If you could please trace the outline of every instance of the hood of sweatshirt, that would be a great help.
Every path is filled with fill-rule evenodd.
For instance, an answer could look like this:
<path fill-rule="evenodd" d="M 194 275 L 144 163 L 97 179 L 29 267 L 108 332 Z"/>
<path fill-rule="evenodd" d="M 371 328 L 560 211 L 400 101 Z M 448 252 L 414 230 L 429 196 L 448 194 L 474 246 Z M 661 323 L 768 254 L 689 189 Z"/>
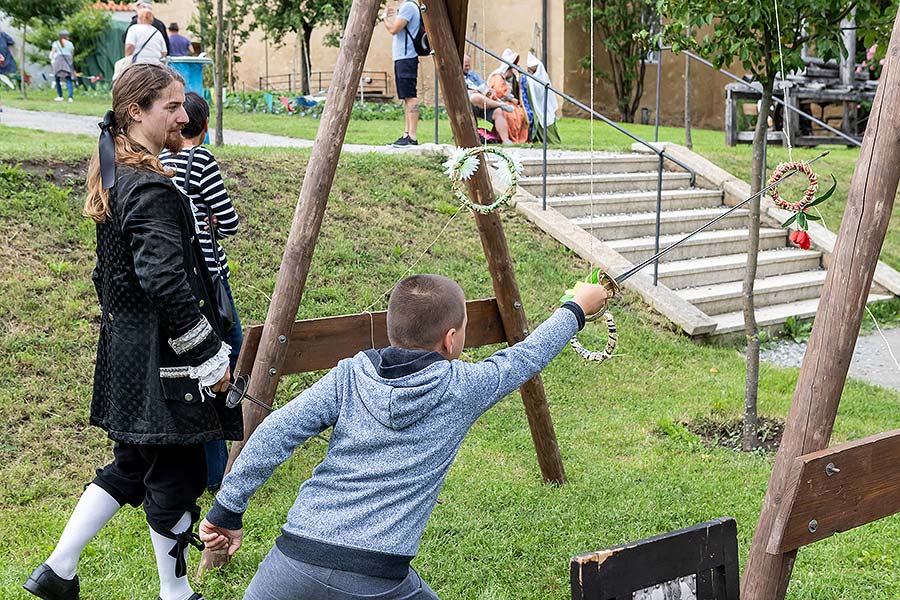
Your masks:
<path fill-rule="evenodd" d="M 451 379 L 444 376 L 450 371 L 451 363 L 438 353 L 434 352 L 389 347 L 379 350 L 365 351 L 366 360 L 360 361 L 362 368 L 354 370 L 357 396 L 372 416 L 381 424 L 395 430 L 401 430 L 416 422 L 431 411 L 443 399 Z"/>

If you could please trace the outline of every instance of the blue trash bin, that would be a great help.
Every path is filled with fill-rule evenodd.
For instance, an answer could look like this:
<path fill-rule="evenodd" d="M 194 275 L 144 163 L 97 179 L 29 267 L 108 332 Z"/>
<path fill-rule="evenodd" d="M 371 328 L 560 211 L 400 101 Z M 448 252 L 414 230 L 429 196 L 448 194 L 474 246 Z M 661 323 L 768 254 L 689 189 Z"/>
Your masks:
<path fill-rule="evenodd" d="M 185 81 L 185 92 L 194 92 L 198 94 L 202 97 L 207 98 L 203 84 L 203 70 L 206 65 L 213 65 L 212 59 L 208 57 L 170 57 L 167 61 L 170 67 L 180 73 Z M 203 143 L 209 143 L 209 137 L 208 135 Z"/>

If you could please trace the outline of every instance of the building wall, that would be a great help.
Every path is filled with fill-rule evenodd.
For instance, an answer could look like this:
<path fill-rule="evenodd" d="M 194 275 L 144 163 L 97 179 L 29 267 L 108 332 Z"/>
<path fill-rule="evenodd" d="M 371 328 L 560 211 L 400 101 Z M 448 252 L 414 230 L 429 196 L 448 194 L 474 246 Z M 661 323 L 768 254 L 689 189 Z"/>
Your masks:
<path fill-rule="evenodd" d="M 540 56 L 541 0 L 473 0 L 469 3 L 467 36 L 498 54 L 508 47 L 520 53 L 523 66 L 528 51 L 534 47 Z M 565 0 L 548 0 L 548 58 L 545 62 L 553 84 L 588 105 L 590 97 L 590 81 L 587 70 L 581 66 L 581 59 L 589 53 L 590 39 L 580 24 L 566 19 Z M 239 50 L 241 61 L 235 65 L 236 89 L 256 90 L 260 77 L 300 73 L 300 57 L 293 35 L 267 43 L 262 33 L 257 30 Z M 703 128 L 723 128 L 726 77 L 698 63 L 694 63 L 692 75 L 692 116 L 694 125 Z M 684 102 L 684 58 L 665 51 L 663 58 L 660 92 L 660 122 L 667 125 L 682 125 Z M 393 64 L 391 56 L 391 36 L 379 21 L 375 27 L 364 70 L 388 73 L 393 93 Z M 319 29 L 314 32 L 311 44 L 312 71 L 333 71 L 339 50 L 323 45 L 328 29 Z M 177 21 L 185 29 L 195 9 L 194 0 L 170 0 L 155 6 L 156 16 L 167 23 Z M 595 109 L 615 120 L 619 119 L 612 83 L 597 79 L 594 84 Z M 419 98 L 429 104 L 434 103 L 434 67 L 431 57 L 421 57 L 419 72 Z M 649 110 L 649 121 L 653 123 L 657 65 L 647 65 L 643 96 L 635 119 L 640 120 L 642 107 Z M 468 45 L 467 52 L 472 58 L 474 69 L 484 76 L 498 66 L 499 62 Z M 594 43 L 595 69 L 610 69 L 607 54 L 598 33 Z M 585 112 L 561 102 L 563 114 L 586 117 Z M 743 74 L 738 65 L 732 72 Z"/>

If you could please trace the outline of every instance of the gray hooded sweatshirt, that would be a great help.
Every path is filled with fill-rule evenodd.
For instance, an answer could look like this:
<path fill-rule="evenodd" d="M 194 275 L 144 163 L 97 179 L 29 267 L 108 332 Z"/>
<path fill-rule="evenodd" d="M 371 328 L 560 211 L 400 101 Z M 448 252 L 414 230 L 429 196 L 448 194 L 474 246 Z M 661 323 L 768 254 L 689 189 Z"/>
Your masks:
<path fill-rule="evenodd" d="M 447 360 L 435 352 L 412 351 L 393 347 L 363 352 L 342 361 L 318 382 L 266 418 L 250 438 L 224 482 L 207 517 L 212 524 L 238 530 L 250 497 L 297 447 L 312 436 L 333 427 L 326 457 L 301 486 L 276 544 L 285 555 L 307 563 L 379 577 L 405 578 L 445 477 L 469 428 L 481 414 L 542 370 L 585 322 L 580 306 L 569 301 L 523 341 L 477 363 Z"/>

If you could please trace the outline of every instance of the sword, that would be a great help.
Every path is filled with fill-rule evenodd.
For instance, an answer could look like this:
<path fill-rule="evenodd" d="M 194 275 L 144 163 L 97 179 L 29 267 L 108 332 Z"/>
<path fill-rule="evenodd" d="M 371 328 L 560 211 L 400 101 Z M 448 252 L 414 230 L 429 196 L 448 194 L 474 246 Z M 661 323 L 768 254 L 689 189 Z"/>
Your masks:
<path fill-rule="evenodd" d="M 725 218 L 736 210 L 775 187 L 781 184 L 788 178 L 794 175 L 798 171 L 789 171 L 780 180 L 769 185 L 747 198 L 717 217 L 706 223 L 684 237 L 625 272 L 613 278 L 607 274 L 602 272 L 598 274 L 599 281 L 610 293 L 610 298 L 618 293 L 619 285 L 655 261 L 701 232 Z M 808 161 L 809 165 L 830 154 L 828 150 Z"/>

